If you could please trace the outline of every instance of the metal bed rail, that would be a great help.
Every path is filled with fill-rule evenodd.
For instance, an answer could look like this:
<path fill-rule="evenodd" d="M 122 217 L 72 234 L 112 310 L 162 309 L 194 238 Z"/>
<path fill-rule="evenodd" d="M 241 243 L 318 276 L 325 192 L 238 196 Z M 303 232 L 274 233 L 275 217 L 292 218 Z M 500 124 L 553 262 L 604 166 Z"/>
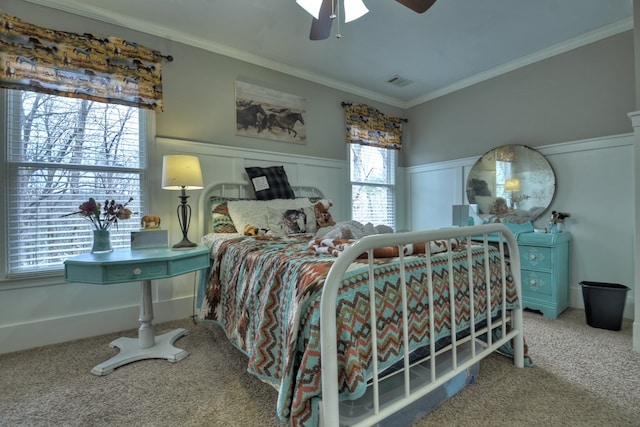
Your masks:
<path fill-rule="evenodd" d="M 509 262 L 519 302 L 521 298 L 520 260 L 516 239 L 506 226 L 499 224 L 367 236 L 355 242 L 337 258 L 329 272 L 324 286 L 320 305 L 321 313 L 321 349 L 322 397 L 320 412 L 321 425 L 334 427 L 340 425 L 337 330 L 336 313 L 338 292 L 347 269 L 358 258 L 366 252 L 369 272 L 370 306 L 370 325 L 376 325 L 376 300 L 373 250 L 380 247 L 397 246 L 399 250 L 402 302 L 402 337 L 404 352 L 404 396 L 391 402 L 382 402 L 380 398 L 380 385 L 383 380 L 378 371 L 377 339 L 371 340 L 373 380 L 370 386 L 373 390 L 373 410 L 367 418 L 358 422 L 357 427 L 374 425 L 411 404 L 455 377 L 507 343 L 513 341 L 515 367 L 524 367 L 524 348 L 522 308 L 507 310 L 506 292 L 508 271 L 506 253 L 510 256 Z M 429 336 L 434 337 L 433 276 L 431 262 L 430 242 L 453 239 L 466 241 L 467 263 L 471 266 L 472 256 L 470 242 L 480 242 L 484 249 L 484 265 L 487 300 L 486 327 L 477 330 L 475 317 L 476 307 L 474 292 L 470 292 L 470 336 L 461 339 L 457 338 L 454 277 L 451 244 L 448 251 L 449 305 L 451 316 L 451 342 L 448 348 L 451 352 L 451 369 L 441 374 L 436 371 L 436 358 L 438 353 L 434 339 L 429 339 L 430 355 L 429 359 L 431 378 L 418 386 L 411 384 L 408 329 L 407 285 L 405 276 L 404 247 L 419 242 L 425 242 L 425 260 L 429 274 L 426 281 L 429 303 Z M 489 263 L 489 236 L 499 236 L 497 246 L 500 252 L 501 266 L 500 319 L 492 319 L 491 312 L 490 272 Z M 471 346 L 471 357 L 459 357 L 459 347 L 464 343 Z M 473 268 L 468 268 L 468 283 L 473 284 Z M 498 328 L 500 332 L 495 338 L 491 332 Z M 479 336 L 487 337 L 480 343 Z M 377 329 L 371 326 L 372 332 Z"/>

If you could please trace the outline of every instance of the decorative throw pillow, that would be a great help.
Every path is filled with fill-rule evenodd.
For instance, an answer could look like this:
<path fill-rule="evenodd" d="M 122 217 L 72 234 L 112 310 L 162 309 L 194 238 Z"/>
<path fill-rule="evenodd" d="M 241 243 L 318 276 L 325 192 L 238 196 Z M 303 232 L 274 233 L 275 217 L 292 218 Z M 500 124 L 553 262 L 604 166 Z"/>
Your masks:
<path fill-rule="evenodd" d="M 219 197 L 213 197 L 210 199 L 210 203 L 212 218 L 212 232 L 217 233 L 237 233 L 237 230 L 230 216 L 227 203 L 230 199 Z"/>
<path fill-rule="evenodd" d="M 276 208 L 268 207 L 268 228 L 274 235 L 288 235 L 316 233 L 316 222 L 313 208 L 308 206 L 302 206 L 294 208 Z"/>
<path fill-rule="evenodd" d="M 237 230 L 243 230 L 246 225 L 255 227 L 268 229 L 268 208 L 281 209 L 296 209 L 302 207 L 307 207 L 311 208 L 311 204 L 308 198 L 298 198 L 294 199 L 255 200 L 230 200 L 227 204 L 229 213 Z"/>
<path fill-rule="evenodd" d="M 288 181 L 288 178 L 283 166 L 273 166 L 268 168 L 258 167 L 247 167 L 245 170 L 250 179 L 257 200 L 286 199 L 292 199 L 296 197 Z"/>

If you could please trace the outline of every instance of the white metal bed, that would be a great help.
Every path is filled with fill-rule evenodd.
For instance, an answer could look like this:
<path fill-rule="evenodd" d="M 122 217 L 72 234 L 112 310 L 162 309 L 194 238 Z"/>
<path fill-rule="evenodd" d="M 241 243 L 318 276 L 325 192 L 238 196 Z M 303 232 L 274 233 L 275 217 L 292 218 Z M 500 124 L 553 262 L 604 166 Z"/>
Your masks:
<path fill-rule="evenodd" d="M 520 262 L 516 240 L 508 228 L 499 224 L 367 236 L 355 242 L 334 259 L 323 286 L 320 303 L 320 332 L 322 397 L 320 403 L 319 423 L 324 426 L 346 425 L 340 414 L 340 374 L 336 311 L 338 294 L 348 270 L 357 259 L 363 264 L 362 254 L 366 254 L 369 282 L 370 325 L 377 325 L 374 268 L 379 267 L 381 260 L 373 256 L 374 248 L 397 247 L 399 254 L 396 260 L 400 265 L 400 272 L 405 270 L 405 247 L 408 251 L 417 242 L 425 242 L 424 261 L 431 271 L 431 242 L 451 241 L 455 239 L 462 243 L 457 251 L 465 251 L 470 265 L 472 243 L 481 245 L 484 253 L 487 294 L 486 313 L 478 312 L 480 305 L 475 302 L 473 292 L 469 292 L 469 300 L 471 321 L 463 337 L 456 328 L 456 290 L 454 281 L 457 276 L 452 259 L 452 250 L 446 251 L 449 286 L 449 308 L 452 318 L 450 340 L 444 348 L 437 348 L 435 339 L 428 339 L 429 355 L 426 360 L 412 361 L 408 349 L 408 315 L 411 309 L 407 304 L 407 284 L 405 275 L 401 274 L 402 311 L 399 315 L 404 353 L 401 373 L 404 384 L 402 396 L 390 402 L 383 398 L 386 378 L 380 376 L 378 366 L 377 338 L 371 340 L 373 370 L 369 386 L 372 391 L 372 410 L 354 425 L 363 426 L 374 425 L 420 400 L 506 344 L 512 344 L 515 366 L 524 367 L 524 346 L 522 312 L 518 304 L 507 304 L 507 281 L 515 289 L 517 300 L 521 299 Z M 208 201 L 211 196 L 247 198 L 253 195 L 247 182 L 213 183 L 202 192 L 199 199 L 200 211 L 200 230 L 206 233 L 209 216 Z M 500 300 L 491 301 L 489 255 L 497 246 L 500 256 Z M 428 274 L 424 283 L 429 303 L 429 337 L 434 337 L 433 274 Z M 418 363 L 429 365 L 430 377 L 420 384 L 416 384 L 411 372 Z M 321 197 L 323 193 L 312 187 L 293 187 L 298 197 Z M 438 356 L 447 352 L 450 367 L 443 370 Z M 475 271 L 469 267 L 465 279 L 472 284 L 478 279 L 474 277 Z M 485 317 L 484 323 L 476 322 L 475 317 Z M 492 315 L 491 308 L 497 308 Z M 505 260 L 509 253 L 509 263 Z"/>
<path fill-rule="evenodd" d="M 367 262 L 371 270 L 374 260 L 372 253 L 374 248 L 393 245 L 401 247 L 417 242 L 441 241 L 454 238 L 466 240 L 481 240 L 486 250 L 489 246 L 488 236 L 501 236 L 499 245 L 502 261 L 503 284 L 506 280 L 505 244 L 510 255 L 510 270 L 517 272 L 521 269 L 516 240 L 507 227 L 501 224 L 486 225 L 383 235 L 366 236 L 347 249 L 337 258 L 329 272 L 322 292 L 321 307 L 322 389 L 323 393 L 321 412 L 322 426 L 335 426 L 340 424 L 338 381 L 338 362 L 335 308 L 336 297 L 344 275 L 350 264 L 363 253 L 367 253 Z M 509 342 L 513 341 L 514 363 L 517 367 L 524 367 L 524 347 L 522 309 L 509 310 L 502 308 L 500 319 L 494 320 L 487 315 L 487 325 L 477 330 L 472 320 L 470 335 L 462 340 L 457 339 L 456 322 L 452 322 L 451 344 L 447 348 L 436 351 L 435 340 L 430 340 L 430 355 L 451 351 L 452 369 L 440 374 L 436 368 L 436 356 L 429 359 L 431 379 L 416 388 L 410 381 L 411 368 L 407 342 L 407 305 L 403 303 L 402 327 L 405 353 L 404 358 L 404 396 L 394 402 L 386 404 L 380 401 L 381 380 L 375 367 L 377 356 L 373 357 L 373 409 L 369 417 L 357 424 L 364 426 L 374 425 L 428 394 Z M 454 290 L 452 265 L 449 261 L 450 295 L 451 310 L 455 318 Z M 433 296 L 432 277 L 428 276 L 426 285 L 430 303 L 429 315 L 433 317 Z M 471 357 L 460 356 L 461 345 L 468 342 L 471 346 Z M 513 274 L 518 295 L 521 295 L 520 274 Z M 402 280 L 403 301 L 406 301 L 406 281 Z M 377 324 L 375 310 L 371 310 L 371 324 Z M 499 338 L 494 340 L 494 334 L 487 333 L 499 328 Z M 475 314 L 473 296 L 471 302 L 471 317 Z M 434 319 L 430 318 L 431 336 L 433 336 Z M 377 355 L 375 339 L 372 343 L 373 355 Z M 428 249 L 424 257 L 429 264 L 430 257 Z M 401 266 L 404 250 L 399 250 Z M 370 302 L 375 307 L 375 295 Z M 467 273 L 473 274 L 470 268 Z M 487 337 L 480 341 L 481 336 Z"/>

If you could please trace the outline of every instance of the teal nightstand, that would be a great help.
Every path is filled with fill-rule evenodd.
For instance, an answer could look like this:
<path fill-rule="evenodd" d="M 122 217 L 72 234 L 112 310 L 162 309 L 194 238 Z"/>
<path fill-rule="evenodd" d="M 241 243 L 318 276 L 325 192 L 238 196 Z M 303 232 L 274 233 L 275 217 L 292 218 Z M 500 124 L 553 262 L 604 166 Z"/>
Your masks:
<path fill-rule="evenodd" d="M 140 360 L 154 358 L 163 358 L 171 362 L 176 362 L 186 357 L 189 353 L 172 345 L 177 339 L 189 333 L 186 329 L 179 328 L 156 337 L 152 323 L 153 313 L 151 280 L 173 277 L 187 273 L 208 268 L 210 262 L 209 249 L 205 247 L 197 247 L 192 249 L 182 250 L 172 250 L 168 248 L 143 249 L 137 250 L 123 249 L 101 254 L 84 254 L 65 260 L 65 280 L 76 282 L 103 285 L 141 281 L 142 295 L 139 320 L 138 339 L 122 337 L 111 342 L 109 346 L 119 348 L 120 352 L 115 356 L 93 368 L 91 372 L 96 375 L 105 375 L 122 365 Z"/>
<path fill-rule="evenodd" d="M 520 254 L 523 308 L 527 308 L 541 311 L 545 317 L 556 319 L 560 313 L 569 307 L 570 267 L 570 246 L 571 234 L 566 232 L 556 234 L 542 233 L 520 233 L 517 239 Z"/>

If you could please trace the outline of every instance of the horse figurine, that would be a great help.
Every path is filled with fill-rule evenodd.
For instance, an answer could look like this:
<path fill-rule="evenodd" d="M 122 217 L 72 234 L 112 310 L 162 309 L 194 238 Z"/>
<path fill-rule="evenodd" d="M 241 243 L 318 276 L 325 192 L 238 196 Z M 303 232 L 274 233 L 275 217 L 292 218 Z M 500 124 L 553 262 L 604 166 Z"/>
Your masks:
<path fill-rule="evenodd" d="M 141 227 L 145 229 L 152 229 L 159 228 L 161 220 L 159 216 L 155 216 L 148 215 L 141 217 Z"/>

